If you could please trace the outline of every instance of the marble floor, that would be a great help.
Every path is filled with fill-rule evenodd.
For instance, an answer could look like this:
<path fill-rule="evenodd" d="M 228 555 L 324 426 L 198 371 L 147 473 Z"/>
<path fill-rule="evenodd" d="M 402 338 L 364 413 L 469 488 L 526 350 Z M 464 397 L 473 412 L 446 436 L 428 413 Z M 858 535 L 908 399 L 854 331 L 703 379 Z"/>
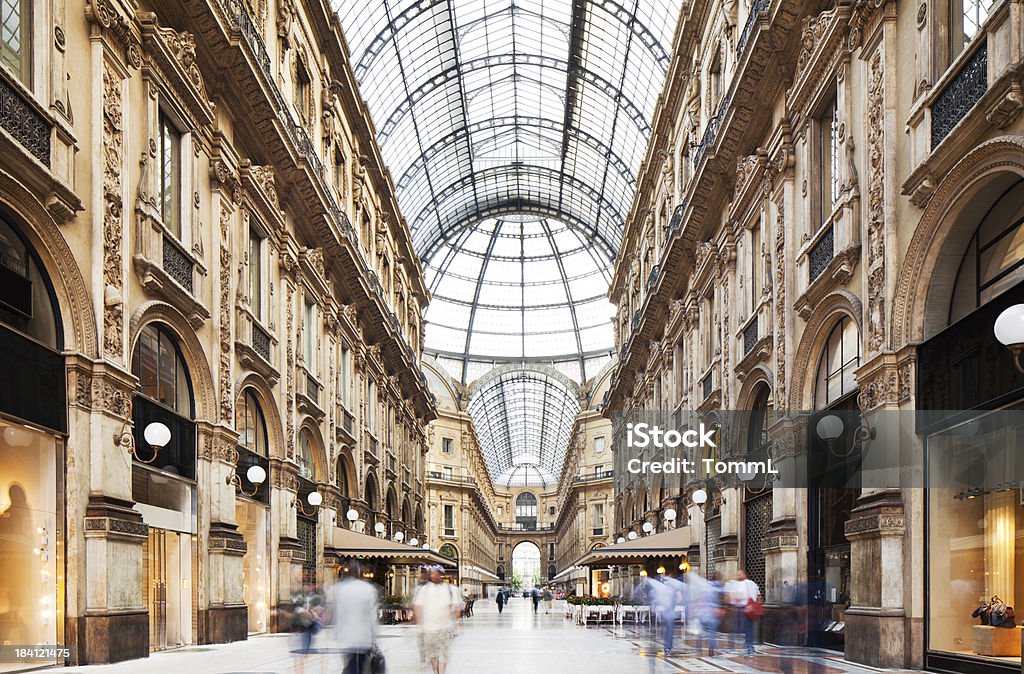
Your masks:
<path fill-rule="evenodd" d="M 683 640 L 667 659 L 652 641 L 645 627 L 581 627 L 564 618 L 561 605 L 549 614 L 534 615 L 527 599 L 513 599 L 500 616 L 492 602 L 478 602 L 474 617 L 466 618 L 453 646 L 447 674 L 660 674 L 668 672 L 732 673 L 745 674 L 780 672 L 795 674 L 867 674 L 878 671 L 852 665 L 833 654 L 759 646 L 757 656 L 745 656 L 740 648 L 725 651 L 715 657 L 705 657 Z M 339 656 L 331 654 L 310 655 L 302 661 L 290 651 L 298 646 L 290 635 L 265 635 L 230 644 L 192 647 L 154 654 L 150 658 L 111 665 L 70 668 L 59 671 L 89 674 L 338 674 L 341 670 Z M 419 663 L 414 626 L 382 626 L 381 646 L 387 660 L 387 672 L 394 674 L 414 674 L 430 671 Z"/>

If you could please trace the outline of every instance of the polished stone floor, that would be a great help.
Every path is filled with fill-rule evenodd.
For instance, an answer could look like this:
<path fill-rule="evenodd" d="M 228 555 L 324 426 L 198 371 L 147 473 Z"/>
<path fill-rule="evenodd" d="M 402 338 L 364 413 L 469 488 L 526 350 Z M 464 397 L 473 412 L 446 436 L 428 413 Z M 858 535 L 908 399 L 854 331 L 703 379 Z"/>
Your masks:
<path fill-rule="evenodd" d="M 782 672 L 797 674 L 865 674 L 878 671 L 850 665 L 831 653 L 786 650 L 760 645 L 756 656 L 746 657 L 740 648 L 707 658 L 683 641 L 667 660 L 651 640 L 645 628 L 619 627 L 581 627 L 564 618 L 560 605 L 549 614 L 533 615 L 527 599 L 514 599 L 500 616 L 492 602 L 478 602 L 474 617 L 465 619 L 454 644 L 447 674 L 661 674 L 665 672 L 737 673 Z M 147 659 L 102 666 L 72 668 L 59 671 L 89 674 L 292 674 L 338 674 L 341 670 L 339 656 L 331 654 L 311 655 L 302 661 L 290 651 L 298 646 L 290 635 L 265 635 L 226 645 L 192 647 L 154 654 Z M 387 672 L 395 674 L 414 674 L 430 671 L 419 663 L 414 626 L 383 626 L 381 644 L 387 660 Z"/>

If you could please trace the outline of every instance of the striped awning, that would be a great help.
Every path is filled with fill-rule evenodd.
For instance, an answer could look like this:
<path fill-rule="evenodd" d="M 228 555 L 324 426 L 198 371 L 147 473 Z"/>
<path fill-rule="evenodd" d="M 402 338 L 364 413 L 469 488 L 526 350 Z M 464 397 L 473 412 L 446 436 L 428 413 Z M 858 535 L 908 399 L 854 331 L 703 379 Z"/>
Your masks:
<path fill-rule="evenodd" d="M 434 551 L 364 534 L 344 528 L 334 527 L 334 549 L 339 556 L 361 558 L 384 559 L 392 563 L 405 565 L 426 564 L 437 564 L 448 567 L 455 567 L 457 562 Z"/>

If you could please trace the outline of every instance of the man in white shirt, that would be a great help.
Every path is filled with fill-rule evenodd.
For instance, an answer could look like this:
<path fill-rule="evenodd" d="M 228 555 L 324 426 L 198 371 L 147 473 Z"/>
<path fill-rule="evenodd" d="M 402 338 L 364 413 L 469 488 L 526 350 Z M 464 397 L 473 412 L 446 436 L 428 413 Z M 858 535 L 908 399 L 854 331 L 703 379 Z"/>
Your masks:
<path fill-rule="evenodd" d="M 377 639 L 378 631 L 378 592 L 376 587 L 360 578 L 362 569 L 359 561 L 351 560 L 342 579 L 328 591 L 328 604 L 333 625 L 332 636 L 335 645 L 344 655 L 346 659 L 344 674 L 363 674 L 366 670 L 369 659 Z"/>
<path fill-rule="evenodd" d="M 461 594 L 455 586 L 443 582 L 443 575 L 440 567 L 434 566 L 429 570 L 429 582 L 417 590 L 414 601 L 414 617 L 421 631 L 424 657 L 430 662 L 434 674 L 444 674 L 446 667 L 450 646 L 463 605 Z"/>
<path fill-rule="evenodd" d="M 754 621 L 747 617 L 746 612 L 747 605 L 752 602 L 759 602 L 761 595 L 759 588 L 755 582 L 749 579 L 744 570 L 739 570 L 736 575 L 735 579 L 727 582 L 725 589 L 727 597 L 738 624 L 744 633 L 746 653 L 750 655 L 754 655 Z"/>

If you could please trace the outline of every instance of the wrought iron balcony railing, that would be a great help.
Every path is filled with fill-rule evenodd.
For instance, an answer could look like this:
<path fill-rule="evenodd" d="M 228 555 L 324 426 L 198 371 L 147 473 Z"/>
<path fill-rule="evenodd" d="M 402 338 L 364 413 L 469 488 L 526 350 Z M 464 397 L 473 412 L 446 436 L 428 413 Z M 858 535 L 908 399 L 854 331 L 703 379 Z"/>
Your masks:
<path fill-rule="evenodd" d="M 834 229 L 830 223 L 827 230 L 814 245 L 808 253 L 809 283 L 813 283 L 825 270 L 834 257 Z"/>
<path fill-rule="evenodd" d="M 756 316 L 743 331 L 743 350 L 744 355 L 748 354 L 754 347 L 759 339 L 758 326 L 758 319 Z"/>
<path fill-rule="evenodd" d="M 931 146 L 933 150 L 944 140 L 982 97 L 988 89 L 987 69 L 988 61 L 987 39 L 976 50 L 934 100 L 931 107 Z"/>

